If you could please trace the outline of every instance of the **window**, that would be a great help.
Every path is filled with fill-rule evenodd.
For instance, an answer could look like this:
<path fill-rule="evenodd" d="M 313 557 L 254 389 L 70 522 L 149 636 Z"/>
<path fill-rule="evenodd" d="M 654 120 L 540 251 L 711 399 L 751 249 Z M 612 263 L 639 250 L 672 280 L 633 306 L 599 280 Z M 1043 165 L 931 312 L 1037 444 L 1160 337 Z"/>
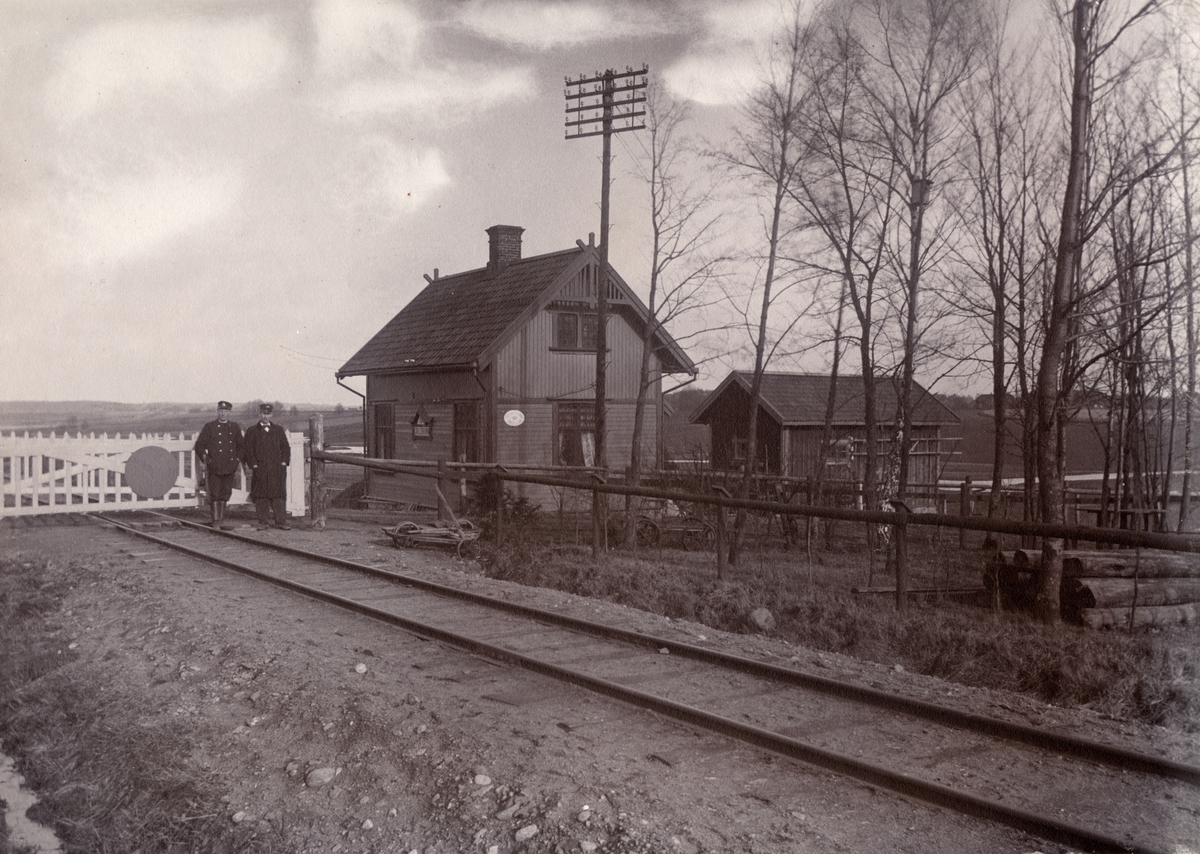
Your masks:
<path fill-rule="evenodd" d="M 597 346 L 598 319 L 596 315 L 581 315 L 581 348 L 594 351 Z"/>
<path fill-rule="evenodd" d="M 597 336 L 598 324 L 596 315 L 583 313 L 561 312 L 555 314 L 555 349 L 574 350 L 586 350 L 595 351 L 597 344 Z"/>
<path fill-rule="evenodd" d="M 474 402 L 454 403 L 453 446 L 453 460 L 460 462 L 480 462 L 479 445 L 479 405 Z"/>
<path fill-rule="evenodd" d="M 374 405 L 374 443 L 373 450 L 375 458 L 388 459 L 395 459 L 395 435 L 394 412 L 393 403 Z"/>
<path fill-rule="evenodd" d="M 557 404 L 557 464 L 565 466 L 593 466 L 595 462 L 595 404 L 591 401 L 564 401 Z"/>
<path fill-rule="evenodd" d="M 558 313 L 556 317 L 556 347 L 562 349 L 573 349 L 578 348 L 579 315 L 567 313 Z"/>

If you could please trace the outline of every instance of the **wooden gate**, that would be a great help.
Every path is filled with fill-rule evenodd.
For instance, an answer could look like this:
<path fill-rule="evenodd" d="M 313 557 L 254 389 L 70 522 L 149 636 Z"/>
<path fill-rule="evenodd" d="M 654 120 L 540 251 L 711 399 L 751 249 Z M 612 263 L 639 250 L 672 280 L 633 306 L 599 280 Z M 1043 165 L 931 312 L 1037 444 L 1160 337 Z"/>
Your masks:
<path fill-rule="evenodd" d="M 195 434 L 152 434 L 120 436 L 51 434 L 44 437 L 40 432 L 35 435 L 0 434 L 0 517 L 99 511 L 196 507 L 203 502 L 196 484 Z M 178 473 L 174 484 L 161 499 L 145 499 L 135 494 L 125 479 L 125 463 L 134 452 L 144 447 L 162 447 L 175 458 Z M 287 509 L 294 517 L 305 514 L 305 435 L 287 432 L 293 463 L 288 470 Z M 245 503 L 249 500 L 244 473 L 239 471 L 230 503 Z"/>

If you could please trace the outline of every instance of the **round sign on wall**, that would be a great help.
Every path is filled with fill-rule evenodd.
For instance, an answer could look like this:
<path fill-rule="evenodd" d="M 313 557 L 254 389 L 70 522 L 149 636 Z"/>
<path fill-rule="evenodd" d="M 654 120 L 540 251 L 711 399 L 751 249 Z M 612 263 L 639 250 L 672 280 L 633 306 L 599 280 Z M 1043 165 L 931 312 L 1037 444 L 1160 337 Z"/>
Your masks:
<path fill-rule="evenodd" d="M 134 451 L 125 463 L 125 479 L 132 491 L 142 499 L 161 499 L 175 484 L 178 471 L 178 465 L 174 454 L 159 446 L 147 446 Z"/>
<path fill-rule="evenodd" d="M 514 409 L 506 412 L 504 416 L 504 422 L 508 425 L 514 427 L 520 426 L 524 422 L 525 418 L 524 414 L 519 410 Z"/>

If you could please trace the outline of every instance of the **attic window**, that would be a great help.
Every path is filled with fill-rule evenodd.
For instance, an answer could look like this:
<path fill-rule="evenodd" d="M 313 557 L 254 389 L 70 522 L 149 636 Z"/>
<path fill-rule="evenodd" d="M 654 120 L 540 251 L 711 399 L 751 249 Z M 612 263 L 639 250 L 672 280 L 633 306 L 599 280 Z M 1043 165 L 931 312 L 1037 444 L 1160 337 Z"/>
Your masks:
<path fill-rule="evenodd" d="M 595 351 L 597 344 L 597 318 L 595 314 L 567 312 L 556 312 L 555 317 L 555 340 L 554 349 L 563 350 L 586 350 Z"/>

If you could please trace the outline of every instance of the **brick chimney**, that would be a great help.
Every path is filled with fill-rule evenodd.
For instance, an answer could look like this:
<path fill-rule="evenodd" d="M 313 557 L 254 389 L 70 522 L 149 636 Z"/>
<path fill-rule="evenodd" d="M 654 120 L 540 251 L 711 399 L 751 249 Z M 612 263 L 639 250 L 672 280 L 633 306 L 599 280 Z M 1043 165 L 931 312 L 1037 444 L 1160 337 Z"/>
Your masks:
<path fill-rule="evenodd" d="M 485 230 L 489 236 L 489 259 L 487 267 L 489 275 L 494 275 L 502 271 L 511 262 L 521 260 L 521 236 L 524 230 L 520 227 L 507 225 L 496 225 Z"/>

